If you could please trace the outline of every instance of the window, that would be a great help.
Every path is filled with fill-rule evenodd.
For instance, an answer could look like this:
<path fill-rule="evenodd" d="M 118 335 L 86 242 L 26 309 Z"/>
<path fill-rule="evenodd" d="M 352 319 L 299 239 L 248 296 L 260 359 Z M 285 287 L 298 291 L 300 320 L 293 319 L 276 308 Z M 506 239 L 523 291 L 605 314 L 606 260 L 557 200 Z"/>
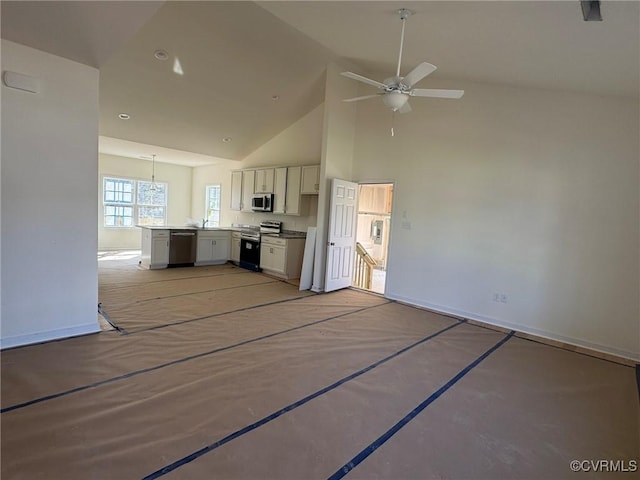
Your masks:
<path fill-rule="evenodd" d="M 165 225 L 166 199 L 166 184 L 156 182 L 153 186 L 151 182 L 141 181 L 137 181 L 138 224 L 150 226 Z"/>
<path fill-rule="evenodd" d="M 142 225 L 164 225 L 166 217 L 167 193 L 167 184 L 156 182 L 153 189 L 151 182 L 119 178 L 103 177 L 104 227 L 110 227 L 121 228 L 132 227 L 137 224 Z"/>
<path fill-rule="evenodd" d="M 218 227 L 220 223 L 220 207 L 221 203 L 220 199 L 221 191 L 221 185 L 211 185 L 206 187 L 206 206 L 205 204 L 206 217 L 208 221 L 208 225 L 214 227 Z"/>
<path fill-rule="evenodd" d="M 134 181 L 132 180 L 109 178 L 105 177 L 103 182 L 104 204 L 104 225 L 107 227 L 133 227 L 133 199 Z"/>

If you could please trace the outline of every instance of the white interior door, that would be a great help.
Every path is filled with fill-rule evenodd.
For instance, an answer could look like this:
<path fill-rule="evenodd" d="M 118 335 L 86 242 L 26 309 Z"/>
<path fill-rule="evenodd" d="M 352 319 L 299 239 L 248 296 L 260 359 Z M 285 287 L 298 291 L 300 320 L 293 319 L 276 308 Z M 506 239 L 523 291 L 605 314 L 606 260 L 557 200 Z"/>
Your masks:
<path fill-rule="evenodd" d="M 332 192 L 330 202 L 330 212 L 327 251 L 327 258 L 325 290 L 327 292 L 351 286 L 356 237 L 355 232 L 357 217 L 357 200 L 358 184 L 339 179 L 332 179 Z"/>

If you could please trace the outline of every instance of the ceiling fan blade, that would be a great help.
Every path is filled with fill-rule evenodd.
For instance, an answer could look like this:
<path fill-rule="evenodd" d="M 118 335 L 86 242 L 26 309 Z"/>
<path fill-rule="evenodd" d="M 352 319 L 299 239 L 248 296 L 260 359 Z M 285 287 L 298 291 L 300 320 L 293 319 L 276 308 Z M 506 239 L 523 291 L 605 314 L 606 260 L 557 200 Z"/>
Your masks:
<path fill-rule="evenodd" d="M 415 84 L 431 73 L 437 69 L 437 67 L 427 62 L 422 62 L 409 73 L 405 76 L 401 82 L 404 85 L 410 88 Z"/>
<path fill-rule="evenodd" d="M 457 99 L 461 98 L 464 94 L 464 90 L 458 90 L 436 89 L 413 89 L 410 93 L 411 96 L 430 97 L 442 98 Z"/>
<path fill-rule="evenodd" d="M 379 82 L 362 76 L 351 72 L 343 72 L 340 74 L 348 78 L 349 78 L 381 88 L 383 89 L 387 87 L 384 83 Z"/>
<path fill-rule="evenodd" d="M 399 109 L 398 108 L 398 113 L 408 113 L 412 111 L 412 109 L 408 101 Z"/>
<path fill-rule="evenodd" d="M 367 99 L 377 97 L 384 94 L 381 93 L 379 94 L 375 94 L 345 99 L 341 100 L 344 102 L 353 102 Z"/>

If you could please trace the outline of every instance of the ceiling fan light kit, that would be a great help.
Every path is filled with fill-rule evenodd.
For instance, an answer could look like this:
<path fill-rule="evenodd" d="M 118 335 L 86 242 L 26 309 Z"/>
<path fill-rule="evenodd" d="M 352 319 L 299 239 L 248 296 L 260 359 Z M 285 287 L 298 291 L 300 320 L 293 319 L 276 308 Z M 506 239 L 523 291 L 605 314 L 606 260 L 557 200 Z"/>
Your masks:
<path fill-rule="evenodd" d="M 462 98 L 464 90 L 428 89 L 416 89 L 412 87 L 428 75 L 435 71 L 437 67 L 427 62 L 422 62 L 403 78 L 400 73 L 404 41 L 404 35 L 406 19 L 414 13 L 410 10 L 403 8 L 397 11 L 402 22 L 402 27 L 396 75 L 379 82 L 352 72 L 342 72 L 342 76 L 380 88 L 381 93 L 356 97 L 342 100 L 346 102 L 353 102 L 381 96 L 384 104 L 394 112 L 407 113 L 412 110 L 408 101 L 411 96 L 457 99 Z"/>
<path fill-rule="evenodd" d="M 399 111 L 408 101 L 408 95 L 402 93 L 398 91 L 393 91 L 395 92 L 390 92 L 382 96 L 383 103 L 394 111 Z"/>

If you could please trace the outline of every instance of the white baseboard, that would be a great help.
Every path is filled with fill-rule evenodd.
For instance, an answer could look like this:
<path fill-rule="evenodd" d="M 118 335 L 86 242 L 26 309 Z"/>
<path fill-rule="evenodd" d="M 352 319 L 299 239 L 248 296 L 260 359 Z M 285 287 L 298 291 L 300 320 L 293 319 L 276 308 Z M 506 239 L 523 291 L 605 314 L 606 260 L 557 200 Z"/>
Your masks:
<path fill-rule="evenodd" d="M 60 339 L 99 332 L 101 330 L 97 322 L 43 332 L 16 336 L 0 339 L 0 349 L 22 346 L 37 343 Z"/>
<path fill-rule="evenodd" d="M 640 363 L 640 352 L 629 351 L 566 336 L 559 334 L 504 321 L 478 314 L 426 302 L 411 298 L 393 294 L 386 294 L 387 298 L 444 314 L 482 322 L 491 325 L 510 329 L 519 332 L 534 335 L 539 337 L 580 347 L 606 354 L 609 354 L 621 357 Z"/>

